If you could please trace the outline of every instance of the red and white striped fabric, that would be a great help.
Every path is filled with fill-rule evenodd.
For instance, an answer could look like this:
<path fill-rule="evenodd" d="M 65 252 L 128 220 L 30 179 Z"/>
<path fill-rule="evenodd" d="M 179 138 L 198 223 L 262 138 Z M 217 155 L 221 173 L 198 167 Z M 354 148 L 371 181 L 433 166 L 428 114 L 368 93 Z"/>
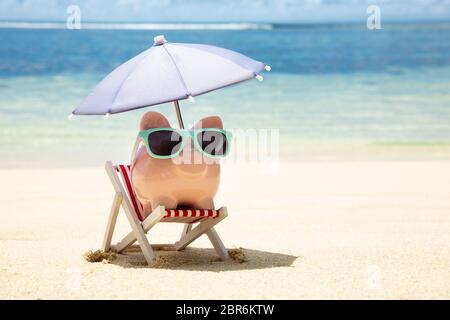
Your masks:
<path fill-rule="evenodd" d="M 193 223 L 200 222 L 207 219 L 220 217 L 222 213 L 220 209 L 216 210 L 206 209 L 165 209 L 166 213 L 161 222 Z M 131 180 L 130 165 L 117 165 L 116 169 L 120 174 L 123 184 L 125 187 L 130 199 L 135 212 L 139 220 L 143 222 L 143 207 L 137 198 L 134 189 L 132 185 Z"/>

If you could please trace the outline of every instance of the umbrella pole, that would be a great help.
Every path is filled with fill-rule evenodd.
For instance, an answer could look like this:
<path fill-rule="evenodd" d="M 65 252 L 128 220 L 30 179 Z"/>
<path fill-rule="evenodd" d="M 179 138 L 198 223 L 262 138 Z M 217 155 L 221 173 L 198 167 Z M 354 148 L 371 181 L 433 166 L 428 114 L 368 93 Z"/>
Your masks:
<path fill-rule="evenodd" d="M 182 129 L 184 129 L 184 124 L 182 118 L 179 104 L 178 100 L 175 100 L 174 103 L 174 108 L 176 113 L 179 126 Z M 190 224 L 184 224 L 184 226 L 182 234 L 181 239 L 190 231 L 191 231 L 192 225 Z"/>
<path fill-rule="evenodd" d="M 182 129 L 184 129 L 184 125 L 183 120 L 181 114 L 180 108 L 178 100 L 175 100 L 174 103 L 174 108 L 176 113 L 179 126 Z"/>

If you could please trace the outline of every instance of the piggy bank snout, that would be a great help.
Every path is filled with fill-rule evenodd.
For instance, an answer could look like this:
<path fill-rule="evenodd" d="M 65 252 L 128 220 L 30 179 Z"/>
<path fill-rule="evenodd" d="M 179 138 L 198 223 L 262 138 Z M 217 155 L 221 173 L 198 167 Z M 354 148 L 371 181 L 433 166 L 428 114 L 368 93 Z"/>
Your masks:
<path fill-rule="evenodd" d="M 208 169 L 208 164 L 204 160 L 202 154 L 197 151 L 191 146 L 187 145 L 182 151 L 179 156 L 175 164 L 175 170 L 182 176 L 201 176 L 206 174 Z"/>
<path fill-rule="evenodd" d="M 202 176 L 206 174 L 207 170 L 207 166 L 204 164 L 178 164 L 177 166 L 176 164 L 176 169 L 180 176 Z"/>

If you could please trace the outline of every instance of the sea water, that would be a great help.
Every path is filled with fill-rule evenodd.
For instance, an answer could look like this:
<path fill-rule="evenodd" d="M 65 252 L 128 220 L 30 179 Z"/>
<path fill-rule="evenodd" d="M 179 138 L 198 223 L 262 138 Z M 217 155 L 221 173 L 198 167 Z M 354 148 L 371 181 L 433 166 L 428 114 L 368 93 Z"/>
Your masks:
<path fill-rule="evenodd" d="M 96 29 L 80 30 L 0 27 L 0 167 L 65 166 L 100 166 L 105 160 L 126 161 L 137 133 L 140 118 L 148 109 L 162 112 L 176 125 L 172 104 L 165 104 L 115 115 L 105 120 L 100 116 L 78 116 L 69 121 L 67 116 L 101 79 L 119 65 L 152 45 L 154 35 L 164 34 L 169 41 L 213 44 L 240 52 L 271 66 L 273 71 L 264 73 L 264 82 L 250 81 L 197 97 L 193 103 L 182 100 L 181 107 L 185 124 L 191 124 L 207 115 L 220 115 L 228 129 L 278 130 L 280 160 L 373 159 L 450 159 L 450 23 L 410 23 L 406 24 L 384 24 L 382 30 L 368 30 L 364 24 L 314 25 L 271 25 L 261 28 L 210 30 L 201 28 L 182 30 L 144 30 Z"/>

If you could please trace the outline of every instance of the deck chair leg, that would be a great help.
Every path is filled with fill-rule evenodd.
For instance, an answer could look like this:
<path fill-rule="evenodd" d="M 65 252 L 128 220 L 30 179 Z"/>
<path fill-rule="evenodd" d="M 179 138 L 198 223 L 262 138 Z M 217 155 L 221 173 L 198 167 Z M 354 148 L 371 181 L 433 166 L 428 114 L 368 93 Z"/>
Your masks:
<path fill-rule="evenodd" d="M 210 230 L 206 232 L 206 234 L 211 242 L 216 252 L 222 261 L 229 259 L 229 254 L 219 236 L 214 228 L 211 228 Z"/>
<path fill-rule="evenodd" d="M 146 233 L 152 228 L 164 217 L 165 213 L 165 209 L 163 206 L 159 206 L 141 223 L 144 233 Z M 116 245 L 114 247 L 115 250 L 120 253 L 121 252 L 133 244 L 137 239 L 135 232 L 130 232 Z"/>
<path fill-rule="evenodd" d="M 151 265 L 153 264 L 155 257 L 153 250 L 147 238 L 142 225 L 138 222 L 136 218 L 129 209 L 130 208 L 125 207 L 125 212 L 131 227 L 132 227 L 134 235 L 136 238 L 141 249 L 148 264 Z"/>
<path fill-rule="evenodd" d="M 135 236 L 147 262 L 150 266 L 154 263 L 155 255 L 149 242 L 146 236 L 143 228 L 139 220 L 137 219 L 130 201 L 127 197 L 122 197 L 122 206 Z M 116 192 L 118 192 L 123 195 L 127 194 L 123 188 L 114 168 L 114 167 L 110 161 L 105 163 L 105 168 Z"/>
<path fill-rule="evenodd" d="M 186 223 L 184 226 L 180 240 L 189 232 L 190 232 L 192 228 L 192 224 L 190 224 Z"/>
<path fill-rule="evenodd" d="M 200 222 L 200 224 L 190 231 L 177 242 L 175 243 L 175 247 L 177 250 L 181 250 L 185 249 L 188 245 L 197 239 L 208 231 L 215 225 L 225 218 L 227 216 L 222 216 L 224 217 L 214 219 L 210 219 L 202 222 Z"/>
<path fill-rule="evenodd" d="M 122 200 L 123 197 L 121 193 L 117 192 L 116 192 L 108 220 L 107 226 L 101 248 L 105 252 L 110 250 L 111 246 L 111 242 L 116 223 Z"/>

